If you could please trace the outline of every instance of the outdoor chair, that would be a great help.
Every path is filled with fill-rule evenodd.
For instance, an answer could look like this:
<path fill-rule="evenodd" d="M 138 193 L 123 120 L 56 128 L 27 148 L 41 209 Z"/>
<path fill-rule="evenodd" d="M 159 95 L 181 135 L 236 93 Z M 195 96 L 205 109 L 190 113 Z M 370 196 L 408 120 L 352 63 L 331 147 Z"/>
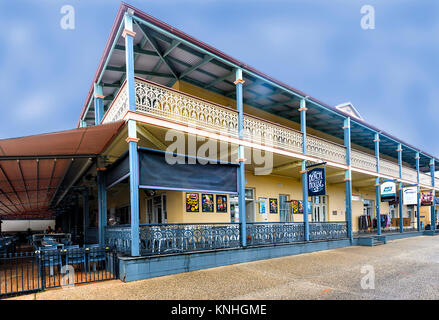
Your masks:
<path fill-rule="evenodd" d="M 40 263 L 40 268 L 43 268 L 50 267 L 50 276 L 53 276 L 53 266 L 58 266 L 59 271 L 61 270 L 62 266 L 62 261 L 61 256 L 59 252 L 56 248 L 57 247 L 41 247 L 37 249 L 40 251 L 40 255 L 38 259 L 39 265 Z"/>
<path fill-rule="evenodd" d="M 92 261 L 93 263 L 93 271 L 96 271 L 96 264 L 102 261 L 106 262 L 106 255 L 104 249 L 98 244 L 89 244 L 85 245 L 86 250 L 88 253 L 88 264 L 87 262 L 88 267 L 88 271 L 90 274 L 90 265 Z"/>
<path fill-rule="evenodd" d="M 86 263 L 85 252 L 79 248 L 79 245 L 72 245 L 70 246 L 65 246 L 64 248 L 64 252 L 66 252 L 66 265 L 80 264 L 82 263 L 84 267 L 84 270 L 86 270 Z"/>

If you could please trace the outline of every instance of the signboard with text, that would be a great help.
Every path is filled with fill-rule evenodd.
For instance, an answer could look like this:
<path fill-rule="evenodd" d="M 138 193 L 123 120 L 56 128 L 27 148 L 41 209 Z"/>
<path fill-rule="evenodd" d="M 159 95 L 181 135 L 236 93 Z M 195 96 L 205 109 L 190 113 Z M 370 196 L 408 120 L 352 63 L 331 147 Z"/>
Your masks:
<path fill-rule="evenodd" d="M 307 176 L 308 184 L 308 196 L 315 196 L 326 195 L 326 185 L 325 168 L 316 168 L 309 171 L 308 172 Z"/>
<path fill-rule="evenodd" d="M 413 187 L 407 187 L 403 188 L 403 205 L 416 205 L 417 203 L 417 187 L 415 186 Z"/>
<path fill-rule="evenodd" d="M 382 183 L 380 188 L 381 200 L 383 202 L 396 201 L 396 183 L 394 182 L 389 181 L 387 182 Z"/>

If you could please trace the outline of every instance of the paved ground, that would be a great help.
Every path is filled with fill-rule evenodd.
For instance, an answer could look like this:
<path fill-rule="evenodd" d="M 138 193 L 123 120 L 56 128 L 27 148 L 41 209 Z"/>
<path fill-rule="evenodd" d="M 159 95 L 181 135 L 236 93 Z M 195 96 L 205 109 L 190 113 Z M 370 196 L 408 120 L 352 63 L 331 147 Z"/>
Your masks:
<path fill-rule="evenodd" d="M 174 299 L 345 299 L 439 299 L 439 237 L 424 236 L 391 241 L 385 245 L 374 247 L 351 247 L 260 261 L 185 273 L 126 283 L 116 280 L 79 286 L 69 289 L 56 289 L 32 295 L 18 297 L 14 299 Z M 367 273 L 361 273 L 362 266 L 373 266 L 375 273 L 375 289 L 362 289 L 361 280 Z"/>

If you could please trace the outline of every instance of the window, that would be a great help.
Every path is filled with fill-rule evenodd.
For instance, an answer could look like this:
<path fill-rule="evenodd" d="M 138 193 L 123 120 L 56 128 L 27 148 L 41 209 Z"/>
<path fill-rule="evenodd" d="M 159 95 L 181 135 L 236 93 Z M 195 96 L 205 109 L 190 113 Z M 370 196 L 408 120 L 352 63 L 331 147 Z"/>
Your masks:
<path fill-rule="evenodd" d="M 116 224 L 119 225 L 129 224 L 130 222 L 130 206 L 128 205 L 124 205 L 126 206 L 116 207 L 115 210 L 115 216 Z"/>

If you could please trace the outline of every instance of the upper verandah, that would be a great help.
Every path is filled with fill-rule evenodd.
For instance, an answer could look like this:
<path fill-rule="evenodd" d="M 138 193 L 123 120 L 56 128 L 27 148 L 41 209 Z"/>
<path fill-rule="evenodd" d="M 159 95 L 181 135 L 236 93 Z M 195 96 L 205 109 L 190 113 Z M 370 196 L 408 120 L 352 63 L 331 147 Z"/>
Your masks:
<path fill-rule="evenodd" d="M 101 86 L 104 98 L 104 111 L 110 105 L 125 79 L 125 46 L 122 34 L 124 27 L 124 15 L 129 9 L 133 17 L 134 43 L 134 67 L 136 76 L 170 87 L 180 81 L 185 82 L 224 97 L 234 99 L 236 93 L 235 86 L 235 71 L 238 67 L 243 70 L 244 90 L 244 103 L 248 106 L 273 116 L 287 119 L 295 123 L 300 123 L 300 113 L 298 109 L 300 100 L 306 99 L 307 110 L 307 127 L 323 132 L 338 139 L 343 139 L 343 122 L 347 115 L 336 108 L 328 105 L 243 63 L 165 23 L 123 2 L 119 9 L 103 54 L 79 119 L 78 126 L 94 124 L 95 118 L 93 100 L 94 84 Z M 373 151 L 375 134 L 380 134 L 380 153 L 396 159 L 398 145 L 401 143 L 404 151 L 403 160 L 414 169 L 416 164 L 415 158 L 418 151 L 420 155 L 420 171 L 430 172 L 429 163 L 432 158 L 438 166 L 438 159 L 363 121 L 364 120 L 351 118 L 351 143 Z"/>

